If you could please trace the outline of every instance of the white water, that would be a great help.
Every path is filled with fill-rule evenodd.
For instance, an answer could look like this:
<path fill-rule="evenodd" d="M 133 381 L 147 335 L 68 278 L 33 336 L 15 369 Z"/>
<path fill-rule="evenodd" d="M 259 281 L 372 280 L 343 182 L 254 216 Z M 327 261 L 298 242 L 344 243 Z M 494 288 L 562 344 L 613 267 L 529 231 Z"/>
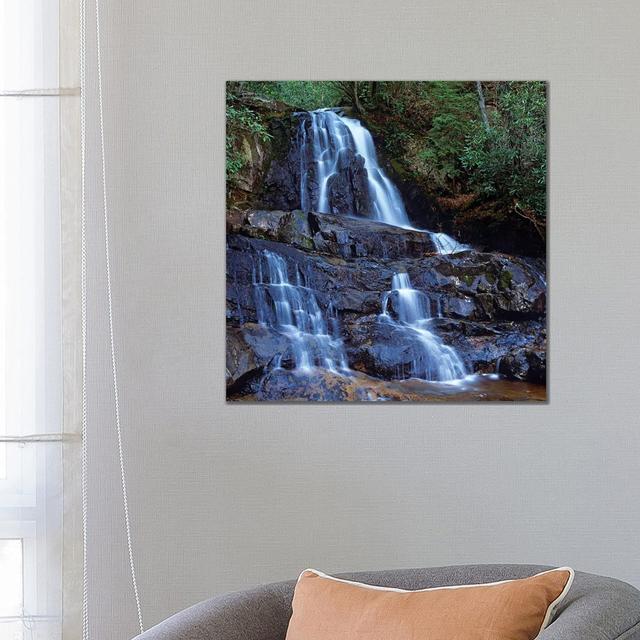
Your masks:
<path fill-rule="evenodd" d="M 403 331 L 408 339 L 412 341 L 415 354 L 411 364 L 410 376 L 431 381 L 447 381 L 463 379 L 467 373 L 464 364 L 454 349 L 443 342 L 441 338 L 431 331 L 429 327 L 431 318 L 429 300 L 424 294 L 412 288 L 408 273 L 395 273 L 392 279 L 392 289 L 383 296 L 381 320 L 395 324 L 394 325 Z M 390 303 L 397 319 L 393 318 L 390 312 Z"/>
<path fill-rule="evenodd" d="M 340 160 L 348 149 L 354 150 L 353 142 L 345 125 L 337 114 L 331 111 L 320 110 L 309 113 L 311 120 L 311 138 L 312 156 L 319 188 L 317 202 L 310 202 L 307 186 L 309 167 L 301 167 L 301 204 L 303 211 L 312 208 L 320 212 L 331 213 L 331 208 L 329 202 L 329 179 L 338 172 Z M 303 145 L 307 145 L 307 135 L 303 120 L 301 124 Z M 306 156 L 304 147 L 302 147 L 301 156 L 301 162 L 305 164 Z"/>
<path fill-rule="evenodd" d="M 299 131 L 299 143 L 301 148 L 300 183 L 301 208 L 305 211 L 313 210 L 323 213 L 332 213 L 329 196 L 331 178 L 338 173 L 348 151 L 353 151 L 364 159 L 373 218 L 381 222 L 403 228 L 413 229 L 410 222 L 399 190 L 384 171 L 378 160 L 373 139 L 369 131 L 357 120 L 338 115 L 335 111 L 321 110 L 309 112 L 311 120 L 311 142 L 307 133 L 305 119 L 301 119 Z M 470 249 L 444 233 L 429 232 L 437 251 L 442 254 L 449 254 Z M 309 195 L 309 171 L 314 171 L 318 184 L 318 194 L 315 200 Z M 312 166 L 307 166 L 307 144 L 311 144 Z"/>
<path fill-rule="evenodd" d="M 287 338 L 291 346 L 295 367 L 304 371 L 309 371 L 315 366 L 322 367 L 334 372 L 349 370 L 339 330 L 337 316 L 331 304 L 328 309 L 326 320 L 318 303 L 314 291 L 308 287 L 305 276 L 296 269 L 296 285 L 290 284 L 286 262 L 281 255 L 265 250 L 259 258 L 253 280 L 256 306 L 259 322 L 276 330 Z"/>
<path fill-rule="evenodd" d="M 364 158 L 368 177 L 368 185 L 375 218 L 380 221 L 396 226 L 410 228 L 410 222 L 399 191 L 393 183 L 386 175 L 378 161 L 372 136 L 368 130 L 357 120 L 343 117 L 341 119 L 348 129 L 355 144 L 356 152 Z"/>
<path fill-rule="evenodd" d="M 429 232 L 439 254 L 451 254 L 463 251 L 466 251 L 471 249 L 470 245 L 463 244 L 459 242 L 452 237 L 444 233 L 438 232 Z"/>

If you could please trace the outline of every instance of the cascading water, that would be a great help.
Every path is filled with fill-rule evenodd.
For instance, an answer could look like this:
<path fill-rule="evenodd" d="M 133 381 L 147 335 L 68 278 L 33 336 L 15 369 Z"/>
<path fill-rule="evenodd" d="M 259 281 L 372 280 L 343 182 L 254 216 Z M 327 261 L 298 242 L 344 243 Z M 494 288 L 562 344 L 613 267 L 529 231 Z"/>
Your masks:
<path fill-rule="evenodd" d="M 392 290 L 387 292 L 383 298 L 381 320 L 392 323 L 403 331 L 414 344 L 415 356 L 411 364 L 410 376 L 432 381 L 449 381 L 463 378 L 467 373 L 464 364 L 454 349 L 446 344 L 428 328 L 431 316 L 429 301 L 424 294 L 412 288 L 408 273 L 395 273 L 392 279 Z M 391 316 L 390 305 L 396 318 Z"/>
<path fill-rule="evenodd" d="M 300 163 L 300 194 L 301 208 L 305 211 L 313 210 L 323 213 L 333 213 L 331 202 L 331 190 L 336 177 L 346 166 L 350 152 L 359 155 L 364 161 L 371 216 L 378 221 L 398 227 L 412 228 L 399 190 L 387 175 L 379 163 L 371 133 L 357 120 L 338 115 L 335 111 L 322 109 L 304 114 L 310 116 L 310 126 L 306 117 L 301 118 L 299 127 Z M 442 254 L 449 254 L 470 249 L 444 233 L 427 232 L 431 235 L 436 250 Z M 315 191 L 310 188 L 310 175 L 314 177 L 318 187 Z M 306 131 L 309 125 L 310 135 Z"/>
<path fill-rule="evenodd" d="M 438 232 L 429 232 L 439 254 L 451 254 L 469 250 L 472 248 L 468 245 L 463 244 L 446 234 Z"/>
<path fill-rule="evenodd" d="M 362 156 L 367 174 L 367 185 L 372 209 L 371 213 L 375 219 L 396 226 L 410 228 L 410 223 L 402 199 L 398 190 L 384 172 L 378 161 L 373 140 L 369 131 L 356 120 L 344 117 L 331 110 L 319 110 L 308 113 L 311 119 L 310 130 L 310 142 L 306 130 L 306 120 L 301 118 L 300 130 L 301 152 L 301 205 L 303 209 L 313 209 L 320 212 L 331 213 L 330 194 L 331 180 L 343 167 L 349 151 Z M 317 198 L 310 197 L 308 175 L 309 171 L 313 171 L 318 185 Z M 304 166 L 307 158 L 311 159 L 311 166 Z M 306 148 L 307 143 L 311 145 L 311 154 Z"/>
<path fill-rule="evenodd" d="M 372 136 L 368 130 L 356 119 L 342 118 L 352 137 L 355 144 L 356 152 L 364 158 L 367 174 L 369 191 L 375 218 L 388 224 L 401 227 L 411 227 L 407 213 L 399 191 L 393 183 L 386 175 L 378 161 Z"/>
<path fill-rule="evenodd" d="M 253 280 L 256 308 L 259 322 L 276 330 L 289 340 L 296 369 L 308 371 L 317 366 L 336 372 L 349 370 L 339 330 L 338 318 L 331 304 L 328 308 L 326 321 L 313 290 L 307 286 L 307 278 L 296 267 L 296 285 L 289 283 L 287 266 L 283 256 L 266 250 L 258 258 Z"/>
<path fill-rule="evenodd" d="M 311 148 L 312 154 L 308 154 L 304 146 L 302 148 L 301 159 L 303 163 L 301 170 L 301 202 L 303 210 L 312 208 L 320 212 L 332 212 L 329 200 L 331 178 L 335 176 L 345 162 L 349 150 L 355 152 L 353 141 L 342 119 L 334 111 L 324 110 L 310 112 L 311 122 Z M 310 167 L 303 165 L 309 155 L 312 157 L 318 189 L 316 202 L 312 202 L 308 192 L 308 174 Z M 303 145 L 309 144 L 304 121 L 301 122 L 301 135 Z"/>

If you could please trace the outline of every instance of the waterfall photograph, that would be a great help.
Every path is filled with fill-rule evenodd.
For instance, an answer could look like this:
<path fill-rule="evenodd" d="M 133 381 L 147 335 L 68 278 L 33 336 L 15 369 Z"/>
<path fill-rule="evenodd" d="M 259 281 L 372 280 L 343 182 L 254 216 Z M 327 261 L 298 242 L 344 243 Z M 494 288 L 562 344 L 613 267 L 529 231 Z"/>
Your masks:
<path fill-rule="evenodd" d="M 401 401 L 409 402 L 546 401 L 546 243 L 547 85 L 538 81 L 227 81 L 226 105 L 226 397 L 232 402 L 345 402 Z"/>

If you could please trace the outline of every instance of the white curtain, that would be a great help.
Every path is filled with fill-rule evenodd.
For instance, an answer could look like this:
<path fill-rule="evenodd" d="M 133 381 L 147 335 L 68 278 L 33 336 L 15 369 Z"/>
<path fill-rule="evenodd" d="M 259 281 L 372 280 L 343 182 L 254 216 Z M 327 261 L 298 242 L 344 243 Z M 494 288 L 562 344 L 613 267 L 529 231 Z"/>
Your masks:
<path fill-rule="evenodd" d="M 64 542 L 63 457 L 73 459 L 80 444 L 64 431 L 77 431 L 77 425 L 64 422 L 65 386 L 78 384 L 75 369 L 62 367 L 66 358 L 63 340 L 63 315 L 73 317 L 80 309 L 63 311 L 63 279 L 72 276 L 63 271 L 62 233 L 63 219 L 77 195 L 73 171 L 70 182 L 64 168 L 70 165 L 68 156 L 62 153 L 61 130 L 70 131 L 66 121 L 72 111 L 62 101 L 77 100 L 72 87 L 61 87 L 60 4 L 57 0 L 22 0 L 0 4 L 1 55 L 0 62 L 0 192 L 0 507 L 0 639 L 5 640 L 56 640 L 62 637 L 63 617 L 63 574 L 76 575 L 79 569 L 65 566 L 65 559 L 77 554 L 77 542 L 73 554 Z M 77 541 L 76 519 L 70 518 L 70 532 Z M 73 251 L 74 243 L 66 238 L 66 248 Z M 64 261 L 73 264 L 69 254 Z"/>

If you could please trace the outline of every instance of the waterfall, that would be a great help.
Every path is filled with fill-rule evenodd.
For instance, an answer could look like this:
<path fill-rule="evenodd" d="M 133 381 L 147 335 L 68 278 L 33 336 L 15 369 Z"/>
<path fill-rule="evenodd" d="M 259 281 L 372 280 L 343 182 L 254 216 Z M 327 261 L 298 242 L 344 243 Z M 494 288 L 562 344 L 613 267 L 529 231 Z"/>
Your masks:
<path fill-rule="evenodd" d="M 342 120 L 349 131 L 355 144 L 356 152 L 364 158 L 368 181 L 369 192 L 373 208 L 374 217 L 379 221 L 396 226 L 410 228 L 411 226 L 399 190 L 387 176 L 378 161 L 372 136 L 368 130 L 357 120 L 342 117 Z"/>
<path fill-rule="evenodd" d="M 310 158 L 310 166 L 302 166 L 300 185 L 301 205 L 303 209 L 313 209 L 322 213 L 331 213 L 331 179 L 344 169 L 348 161 L 349 152 L 360 155 L 363 159 L 367 175 L 367 186 L 372 209 L 371 214 L 375 219 L 395 226 L 410 228 L 410 223 L 398 189 L 386 175 L 378 161 L 373 140 L 370 133 L 359 121 L 341 116 L 330 110 L 319 110 L 308 113 L 311 120 L 310 129 L 310 142 L 306 132 L 306 119 L 302 117 L 300 125 L 301 155 L 302 165 L 307 164 Z M 310 170 L 314 172 L 318 186 L 317 198 L 310 198 L 308 174 Z"/>
<path fill-rule="evenodd" d="M 258 258 L 253 276 L 254 296 L 259 323 L 274 329 L 287 338 L 291 347 L 295 368 L 304 371 L 309 371 L 315 366 L 322 367 L 334 372 L 347 371 L 348 366 L 340 334 L 337 314 L 330 303 L 326 319 L 318 303 L 315 293 L 307 284 L 307 279 L 296 266 L 296 285 L 290 284 L 286 262 L 281 255 L 264 250 Z M 277 358 L 277 367 L 282 358 Z"/>
<path fill-rule="evenodd" d="M 429 301 L 425 294 L 413 289 L 407 273 L 395 273 L 392 278 L 392 289 L 383 296 L 381 320 L 395 324 L 414 344 L 415 355 L 411 364 L 410 376 L 432 381 L 448 381 L 463 378 L 466 374 L 465 366 L 455 350 L 446 344 L 428 328 L 431 316 Z M 391 314 L 393 310 L 395 319 Z"/>
<path fill-rule="evenodd" d="M 311 125 L 313 157 L 316 166 L 316 172 L 319 189 L 317 206 L 319 212 L 331 212 L 329 201 L 329 187 L 330 179 L 341 169 L 340 161 L 344 159 L 346 153 L 349 149 L 354 150 L 354 146 L 348 130 L 339 116 L 331 111 L 316 111 L 311 113 Z"/>
<path fill-rule="evenodd" d="M 371 133 L 357 120 L 338 115 L 335 111 L 322 109 L 306 113 L 310 118 L 310 135 L 307 134 L 307 117 L 300 118 L 298 141 L 300 148 L 300 194 L 301 208 L 305 211 L 313 210 L 323 213 L 333 213 L 331 202 L 332 186 L 339 174 L 347 168 L 350 154 L 357 154 L 363 159 L 366 172 L 366 184 L 371 208 L 370 215 L 378 221 L 398 227 L 412 229 L 400 192 L 379 163 Z M 442 254 L 449 254 L 470 249 L 444 233 L 428 232 L 431 236 L 436 250 Z M 314 176 L 317 183 L 317 193 L 310 190 L 310 175 Z M 352 211 L 353 216 L 358 212 Z"/>

